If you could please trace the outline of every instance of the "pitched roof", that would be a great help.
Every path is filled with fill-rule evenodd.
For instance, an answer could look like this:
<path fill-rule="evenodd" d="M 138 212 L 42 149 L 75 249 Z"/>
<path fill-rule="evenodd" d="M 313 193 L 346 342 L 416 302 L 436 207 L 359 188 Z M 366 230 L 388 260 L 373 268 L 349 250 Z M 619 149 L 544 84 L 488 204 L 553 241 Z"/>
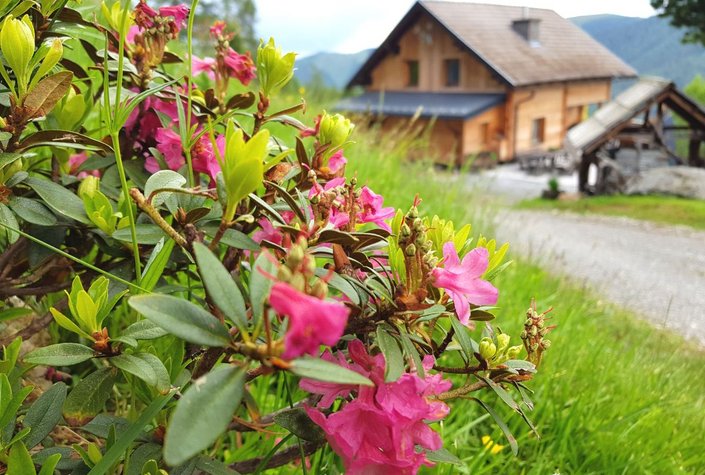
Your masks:
<path fill-rule="evenodd" d="M 467 119 L 505 102 L 505 94 L 497 93 L 475 93 L 471 94 L 447 93 L 385 92 L 366 92 L 359 96 L 348 98 L 341 101 L 336 105 L 336 109 L 354 112 L 382 114 L 388 116 L 412 116 L 418 114 L 422 117 L 432 117 L 444 119 Z"/>
<path fill-rule="evenodd" d="M 565 143 L 566 148 L 579 155 L 589 153 L 597 149 L 630 124 L 633 118 L 650 108 L 657 103 L 664 103 L 689 123 L 694 128 L 705 130 L 705 111 L 689 98 L 677 90 L 673 82 L 661 78 L 651 77 L 643 78 L 596 111 L 592 116 L 569 130 L 566 136 Z"/>
<path fill-rule="evenodd" d="M 348 86 L 362 84 L 373 68 L 391 51 L 402 35 L 424 13 L 428 14 L 452 35 L 471 54 L 492 70 L 507 84 L 514 87 L 559 81 L 636 76 L 636 71 L 575 25 L 551 10 L 530 8 L 528 18 L 539 20 L 539 38 L 538 45 L 531 44 L 512 28 L 513 21 L 525 18 L 526 10 L 522 7 L 446 1 L 418 1 L 409 11 L 381 45 L 353 77 Z"/>

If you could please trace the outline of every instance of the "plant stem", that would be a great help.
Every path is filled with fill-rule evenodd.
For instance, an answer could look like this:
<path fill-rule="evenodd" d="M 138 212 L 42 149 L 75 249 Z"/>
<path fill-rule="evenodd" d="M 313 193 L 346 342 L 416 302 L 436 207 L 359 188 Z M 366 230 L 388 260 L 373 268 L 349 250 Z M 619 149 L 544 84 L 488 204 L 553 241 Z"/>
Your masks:
<path fill-rule="evenodd" d="M 133 188 L 129 191 L 129 195 L 134 200 L 138 207 L 148 215 L 156 225 L 160 227 L 168 236 L 176 242 L 176 244 L 183 248 L 188 248 L 188 241 L 176 231 L 170 224 L 165 221 L 159 213 L 146 199 L 138 188 Z"/>
<path fill-rule="evenodd" d="M 135 268 L 135 277 L 138 285 L 140 285 L 142 277 L 140 256 L 139 251 L 139 246 L 137 241 L 136 224 L 135 218 L 132 207 L 130 197 L 130 190 L 128 187 L 121 152 L 118 132 L 112 130 L 111 137 L 118 171 L 122 189 L 127 209 L 128 218 L 130 226 L 132 246 Z"/>

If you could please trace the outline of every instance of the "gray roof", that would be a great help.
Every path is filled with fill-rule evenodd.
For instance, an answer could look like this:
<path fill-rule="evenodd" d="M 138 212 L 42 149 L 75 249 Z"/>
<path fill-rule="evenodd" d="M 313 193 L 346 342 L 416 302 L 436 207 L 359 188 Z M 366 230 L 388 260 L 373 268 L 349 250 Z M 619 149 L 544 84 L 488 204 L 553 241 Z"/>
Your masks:
<path fill-rule="evenodd" d="M 592 116 L 569 130 L 564 141 L 568 149 L 587 151 L 593 149 L 595 145 L 617 127 L 629 121 L 646 108 L 657 98 L 673 86 L 672 82 L 659 78 L 643 78 L 596 111 Z"/>
<path fill-rule="evenodd" d="M 343 111 L 380 114 L 390 116 L 412 116 L 418 113 L 422 117 L 430 117 L 460 119 L 467 119 L 505 102 L 505 94 L 489 93 L 474 93 L 470 94 L 452 93 L 381 92 L 366 92 L 359 96 L 352 97 L 342 100 L 336 105 L 336 109 Z"/>
<path fill-rule="evenodd" d="M 355 85 L 365 85 L 371 71 L 389 54 L 395 50 L 394 46 L 405 32 L 415 24 L 422 15 L 428 15 L 450 33 L 465 50 L 496 73 L 507 84 L 516 87 L 550 82 L 620 77 L 636 77 L 636 71 L 574 24 L 551 10 L 532 8 L 527 11 L 522 7 L 446 1 L 418 1 L 349 82 L 348 87 Z M 539 21 L 538 45 L 527 41 L 512 28 L 513 21 L 522 19 L 526 16 Z"/>

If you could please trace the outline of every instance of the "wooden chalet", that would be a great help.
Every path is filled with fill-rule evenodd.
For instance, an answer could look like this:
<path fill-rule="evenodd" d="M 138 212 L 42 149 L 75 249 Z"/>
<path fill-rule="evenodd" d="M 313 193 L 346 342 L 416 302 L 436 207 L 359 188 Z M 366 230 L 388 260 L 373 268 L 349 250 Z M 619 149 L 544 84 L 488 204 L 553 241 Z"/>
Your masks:
<path fill-rule="evenodd" d="M 705 162 L 700 154 L 701 145 L 705 140 L 705 111 L 698 104 L 678 90 L 673 82 L 659 78 L 643 78 L 599 109 L 588 119 L 570 130 L 566 136 L 565 148 L 579 164 L 579 190 L 600 193 L 614 191 L 606 188 L 609 173 L 625 175 L 625 167 L 619 164 L 621 151 L 631 150 L 636 160 L 636 174 L 647 164 L 651 166 L 683 165 L 705 167 Z M 676 137 L 688 141 L 688 157 L 680 157 L 675 149 Z M 589 169 L 593 165 L 598 168 L 595 184 L 588 184 Z M 641 157 L 647 155 L 658 158 L 647 161 Z M 682 119 L 679 123 L 673 120 L 674 114 Z"/>
<path fill-rule="evenodd" d="M 371 113 L 383 120 L 383 126 L 392 130 L 410 117 L 418 115 L 421 121 L 434 121 L 430 141 L 442 162 L 459 163 L 472 155 L 494 155 L 502 162 L 526 154 L 561 148 L 567 129 L 585 119 L 588 109 L 610 100 L 612 78 L 635 77 L 635 71 L 575 25 L 550 10 L 484 4 L 435 1 L 418 1 L 352 78 L 347 87 L 362 86 L 364 93 L 338 103 L 338 109 L 350 112 Z"/>

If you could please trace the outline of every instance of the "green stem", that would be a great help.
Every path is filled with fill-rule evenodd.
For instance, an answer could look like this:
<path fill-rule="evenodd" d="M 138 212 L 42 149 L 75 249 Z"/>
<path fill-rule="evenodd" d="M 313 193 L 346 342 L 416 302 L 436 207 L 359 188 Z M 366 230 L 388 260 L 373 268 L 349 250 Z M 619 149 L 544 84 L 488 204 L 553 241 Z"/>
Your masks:
<path fill-rule="evenodd" d="M 193 73 L 192 69 L 193 57 L 193 51 L 192 36 L 195 13 L 199 0 L 192 0 L 189 15 L 187 29 L 187 46 L 188 68 L 189 73 L 187 76 L 187 97 L 186 126 L 190 132 L 191 129 L 192 105 L 192 89 Z M 187 163 L 189 186 L 194 188 L 195 184 L 195 177 L 192 163 L 191 148 L 191 138 L 187 141 L 182 140 Z"/>

